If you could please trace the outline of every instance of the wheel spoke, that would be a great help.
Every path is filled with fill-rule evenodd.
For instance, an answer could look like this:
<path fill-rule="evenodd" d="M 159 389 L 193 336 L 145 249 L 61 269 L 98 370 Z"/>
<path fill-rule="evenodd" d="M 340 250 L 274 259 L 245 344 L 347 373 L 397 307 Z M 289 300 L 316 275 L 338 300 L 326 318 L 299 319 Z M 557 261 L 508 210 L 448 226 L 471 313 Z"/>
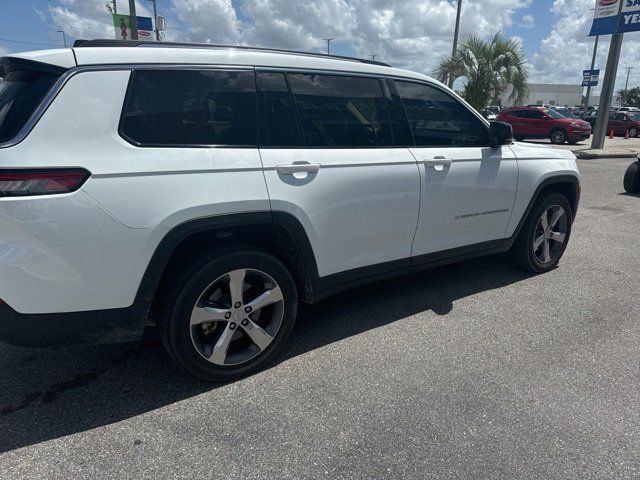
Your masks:
<path fill-rule="evenodd" d="M 224 364 L 226 360 L 228 350 L 230 343 L 235 331 L 230 328 L 230 324 L 227 324 L 224 330 L 216 343 L 213 348 L 212 354 L 208 358 L 209 361 L 218 364 Z"/>
<path fill-rule="evenodd" d="M 279 286 L 276 286 L 275 288 L 266 291 L 257 297 L 252 301 L 246 304 L 246 306 L 251 308 L 252 311 L 255 311 L 265 307 L 276 302 L 283 300 L 282 292 Z"/>
<path fill-rule="evenodd" d="M 543 254 L 544 258 L 544 262 L 547 263 L 551 261 L 550 248 L 549 240 L 545 238 L 544 241 Z"/>
<path fill-rule="evenodd" d="M 227 311 L 225 310 L 206 306 L 208 307 L 196 307 L 192 312 L 190 322 L 191 326 L 193 326 L 223 320 L 225 319 L 225 314 Z"/>
<path fill-rule="evenodd" d="M 549 226 L 548 221 L 548 211 L 545 211 L 542 216 L 541 219 L 541 223 L 543 230 L 547 230 L 548 226 Z"/>
<path fill-rule="evenodd" d="M 553 214 L 550 221 L 549 222 L 549 227 L 554 228 L 560 219 L 565 213 L 563 208 L 562 208 L 557 207 L 553 212 Z"/>
<path fill-rule="evenodd" d="M 244 320 L 241 325 L 244 330 L 251 339 L 260 349 L 260 350 L 264 350 L 271 342 L 274 338 L 268 332 L 251 320 L 252 319 L 246 318 L 247 323 L 248 324 L 244 325 Z"/>
<path fill-rule="evenodd" d="M 538 250 L 542 244 L 544 242 L 545 238 L 544 234 L 535 239 L 534 242 L 534 251 L 538 251 Z"/>
<path fill-rule="evenodd" d="M 550 236 L 550 240 L 560 243 L 564 243 L 566 236 L 566 234 L 558 232 L 551 232 Z"/>
<path fill-rule="evenodd" d="M 240 270 L 235 270 L 229 273 L 229 286 L 232 304 L 243 303 L 244 282 L 245 280 L 246 270 L 242 269 L 238 269 Z"/>

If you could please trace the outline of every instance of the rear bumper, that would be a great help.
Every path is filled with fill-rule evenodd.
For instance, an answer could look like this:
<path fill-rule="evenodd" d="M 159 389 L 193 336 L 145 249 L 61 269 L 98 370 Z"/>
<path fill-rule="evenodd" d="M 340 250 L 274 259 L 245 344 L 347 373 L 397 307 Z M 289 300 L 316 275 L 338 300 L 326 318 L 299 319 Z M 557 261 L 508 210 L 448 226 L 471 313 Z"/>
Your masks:
<path fill-rule="evenodd" d="M 150 302 L 137 302 L 127 308 L 81 312 L 42 314 L 23 314 L 17 312 L 7 305 L 0 305 L 0 341 L 19 346 L 38 347 L 66 345 L 107 344 L 139 340 L 144 332 L 145 322 L 150 310 Z"/>

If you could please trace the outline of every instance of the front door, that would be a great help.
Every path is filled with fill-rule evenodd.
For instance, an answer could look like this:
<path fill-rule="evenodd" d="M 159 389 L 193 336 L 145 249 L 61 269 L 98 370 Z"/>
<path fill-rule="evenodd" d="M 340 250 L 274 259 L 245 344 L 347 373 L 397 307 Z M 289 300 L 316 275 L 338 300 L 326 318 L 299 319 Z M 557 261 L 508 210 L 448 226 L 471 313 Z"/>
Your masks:
<path fill-rule="evenodd" d="M 413 246 L 413 257 L 487 242 L 504 238 L 511 215 L 516 193 L 518 170 L 516 158 L 508 145 L 495 149 L 489 147 L 488 126 L 466 106 L 443 89 L 430 85 L 405 81 L 394 81 L 395 85 L 407 112 L 415 140 L 415 147 L 409 149 L 418 162 L 421 179 L 421 205 L 418 227 Z"/>

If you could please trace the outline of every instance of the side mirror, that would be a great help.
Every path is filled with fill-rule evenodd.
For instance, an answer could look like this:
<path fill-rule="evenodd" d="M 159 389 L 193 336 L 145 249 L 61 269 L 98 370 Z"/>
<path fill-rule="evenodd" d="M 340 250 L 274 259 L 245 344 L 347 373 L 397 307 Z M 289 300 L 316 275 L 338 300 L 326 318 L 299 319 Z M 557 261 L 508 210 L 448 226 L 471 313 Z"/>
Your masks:
<path fill-rule="evenodd" d="M 508 145 L 512 143 L 513 139 L 513 130 L 511 125 L 507 123 L 503 122 L 496 121 L 492 121 L 490 124 L 490 144 L 491 148 L 498 148 L 504 145 Z"/>

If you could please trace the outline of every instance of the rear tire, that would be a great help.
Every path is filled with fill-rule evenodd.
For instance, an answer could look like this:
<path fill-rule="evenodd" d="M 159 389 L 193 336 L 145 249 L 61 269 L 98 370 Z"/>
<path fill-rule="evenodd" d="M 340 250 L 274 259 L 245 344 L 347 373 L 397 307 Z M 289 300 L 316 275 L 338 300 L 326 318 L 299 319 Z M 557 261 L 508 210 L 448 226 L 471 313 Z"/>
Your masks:
<path fill-rule="evenodd" d="M 553 144 L 561 145 L 565 143 L 567 140 L 567 134 L 564 130 L 560 129 L 555 129 L 551 131 L 550 135 L 550 139 Z"/>
<path fill-rule="evenodd" d="M 629 134 L 630 138 L 636 138 L 638 135 L 638 130 L 636 128 L 632 128 L 629 130 Z"/>
<path fill-rule="evenodd" d="M 553 192 L 543 193 L 536 202 L 510 251 L 510 255 L 516 264 L 526 270 L 536 273 L 544 273 L 556 267 L 563 255 L 570 238 L 573 216 L 570 205 L 565 196 Z"/>
<path fill-rule="evenodd" d="M 632 194 L 636 194 L 640 193 L 640 167 L 638 162 L 633 162 L 628 168 L 625 174 L 624 179 L 624 188 L 626 192 Z"/>
<path fill-rule="evenodd" d="M 246 376 L 264 367 L 281 351 L 294 326 L 297 313 L 297 290 L 291 275 L 283 264 L 269 253 L 251 248 L 235 248 L 221 251 L 214 255 L 204 256 L 193 263 L 170 281 L 176 288 L 168 293 L 163 305 L 160 321 L 160 337 L 167 351 L 180 366 L 192 374 L 210 381 L 228 381 Z"/>
<path fill-rule="evenodd" d="M 520 141 L 520 142 L 525 140 L 525 137 L 520 136 L 516 136 L 514 137 L 516 141 Z"/>

